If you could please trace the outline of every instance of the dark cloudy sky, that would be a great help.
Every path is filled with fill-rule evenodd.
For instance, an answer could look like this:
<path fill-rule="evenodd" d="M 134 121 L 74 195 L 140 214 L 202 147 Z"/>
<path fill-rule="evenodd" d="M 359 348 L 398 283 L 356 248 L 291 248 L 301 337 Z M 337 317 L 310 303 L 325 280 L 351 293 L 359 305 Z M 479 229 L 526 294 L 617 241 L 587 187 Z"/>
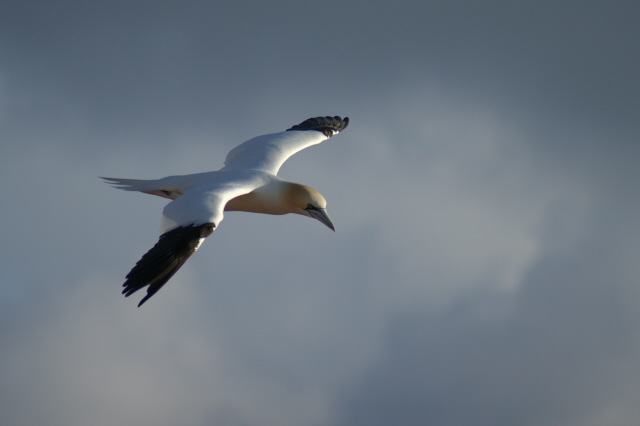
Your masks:
<path fill-rule="evenodd" d="M 265 426 L 507 425 L 614 426 L 637 425 L 640 418 L 640 89 L 640 3 L 636 1 L 156 1 L 4 1 L 0 3 L 0 234 L 0 425 L 212 425 Z M 217 231 L 167 286 L 141 308 L 119 294 L 125 274 L 156 241 L 163 199 L 109 189 L 96 176 L 151 178 L 219 169 L 229 149 L 255 135 L 277 132 L 316 115 L 347 115 L 353 120 L 345 132 L 288 160 L 279 175 L 317 188 L 327 199 L 338 233 L 302 217 L 229 213 Z"/>

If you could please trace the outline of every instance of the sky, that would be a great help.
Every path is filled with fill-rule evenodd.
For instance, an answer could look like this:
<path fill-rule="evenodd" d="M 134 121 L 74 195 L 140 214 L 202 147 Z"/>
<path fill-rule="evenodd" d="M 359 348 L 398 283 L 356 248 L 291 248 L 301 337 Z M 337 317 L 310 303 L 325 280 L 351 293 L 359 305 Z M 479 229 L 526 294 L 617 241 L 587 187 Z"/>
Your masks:
<path fill-rule="evenodd" d="M 640 4 L 636 1 L 286 1 L 4 1 L 0 5 L 0 234 L 0 423 L 8 425 L 127 425 L 340 426 L 423 425 L 624 426 L 638 424 L 640 389 L 640 119 Z M 337 233 L 308 218 L 232 212 L 175 277 L 140 309 L 138 295 L 127 299 L 120 294 L 126 273 L 156 241 L 164 199 L 110 189 L 97 176 L 150 179 L 219 169 L 228 150 L 254 136 L 282 131 L 312 116 L 350 116 L 350 126 L 336 137 L 296 154 L 279 170 L 282 178 L 314 187 L 325 196 Z"/>

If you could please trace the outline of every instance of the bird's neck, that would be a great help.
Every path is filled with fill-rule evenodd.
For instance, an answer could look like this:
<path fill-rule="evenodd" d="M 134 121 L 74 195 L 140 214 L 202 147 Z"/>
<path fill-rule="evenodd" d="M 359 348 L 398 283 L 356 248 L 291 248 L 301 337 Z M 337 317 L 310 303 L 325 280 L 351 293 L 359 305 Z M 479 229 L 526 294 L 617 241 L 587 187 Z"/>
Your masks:
<path fill-rule="evenodd" d="M 258 188 L 251 192 L 237 197 L 227 202 L 224 211 L 241 211 L 267 214 L 280 215 L 293 212 L 292 208 L 285 201 L 287 197 L 284 197 L 286 185 L 290 183 L 275 181 Z"/>

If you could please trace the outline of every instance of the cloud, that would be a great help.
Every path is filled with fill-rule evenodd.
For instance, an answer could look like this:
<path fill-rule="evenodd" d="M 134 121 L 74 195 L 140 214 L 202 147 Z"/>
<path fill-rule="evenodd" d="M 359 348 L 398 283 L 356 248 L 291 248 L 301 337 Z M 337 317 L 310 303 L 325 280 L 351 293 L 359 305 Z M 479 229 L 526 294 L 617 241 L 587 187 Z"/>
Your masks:
<path fill-rule="evenodd" d="M 217 5 L 193 2 L 156 5 L 8 2 L 0 16 L 0 137 L 1 220 L 0 309 L 0 424 L 236 424 L 243 425 L 436 424 L 627 425 L 638 416 L 637 333 L 638 171 L 637 76 L 635 5 L 475 3 L 358 2 L 340 3 L 241 2 Z M 282 177 L 310 185 L 324 194 L 339 232 L 334 234 L 305 218 L 232 214 L 188 263 L 143 309 L 118 294 L 125 274 L 156 239 L 163 199 L 109 189 L 96 176 L 147 178 L 217 169 L 229 149 L 250 137 L 287 128 L 309 116 L 345 114 L 353 120 L 344 134 L 295 155 L 281 170 Z"/>
<path fill-rule="evenodd" d="M 343 424 L 365 425 L 387 424 L 392 421 L 413 424 L 589 424 L 631 424 L 638 414 L 635 398 L 638 377 L 634 369 L 639 317 L 636 310 L 637 291 L 628 279 L 637 272 L 637 266 L 624 259 L 628 248 L 619 234 L 626 225 L 635 236 L 639 230 L 635 223 L 623 222 L 620 230 L 604 236 L 594 224 L 611 221 L 607 212 L 589 220 L 578 245 L 560 253 L 555 247 L 541 252 L 551 254 L 539 257 L 526 274 L 521 288 L 512 300 L 490 293 L 470 294 L 442 314 L 416 311 L 400 315 L 391 322 L 386 334 L 385 353 L 342 402 Z M 552 245 L 558 236 L 554 235 L 544 245 Z"/>

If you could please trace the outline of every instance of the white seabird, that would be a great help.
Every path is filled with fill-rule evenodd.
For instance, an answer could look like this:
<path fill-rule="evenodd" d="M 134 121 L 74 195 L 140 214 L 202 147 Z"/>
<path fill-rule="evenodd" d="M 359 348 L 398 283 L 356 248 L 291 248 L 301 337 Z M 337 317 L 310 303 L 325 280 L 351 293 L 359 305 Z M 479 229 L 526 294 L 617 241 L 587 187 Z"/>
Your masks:
<path fill-rule="evenodd" d="M 286 181 L 276 176 L 279 168 L 290 156 L 309 146 L 317 144 L 344 130 L 350 119 L 336 116 L 311 118 L 283 132 L 258 136 L 243 143 L 230 151 L 227 156 L 223 168 L 217 171 L 187 175 L 171 176 L 155 180 L 145 180 L 110 178 L 101 178 L 120 189 L 141 192 L 172 199 L 163 209 L 160 240 L 137 263 L 126 277 L 123 293 L 127 297 L 148 285 L 147 294 L 140 302 L 139 307 L 160 289 L 213 232 L 223 219 L 223 211 L 241 211 L 279 215 L 293 213 L 314 218 L 335 231 L 334 226 L 326 211 L 326 200 L 319 192 L 307 186 Z"/>

